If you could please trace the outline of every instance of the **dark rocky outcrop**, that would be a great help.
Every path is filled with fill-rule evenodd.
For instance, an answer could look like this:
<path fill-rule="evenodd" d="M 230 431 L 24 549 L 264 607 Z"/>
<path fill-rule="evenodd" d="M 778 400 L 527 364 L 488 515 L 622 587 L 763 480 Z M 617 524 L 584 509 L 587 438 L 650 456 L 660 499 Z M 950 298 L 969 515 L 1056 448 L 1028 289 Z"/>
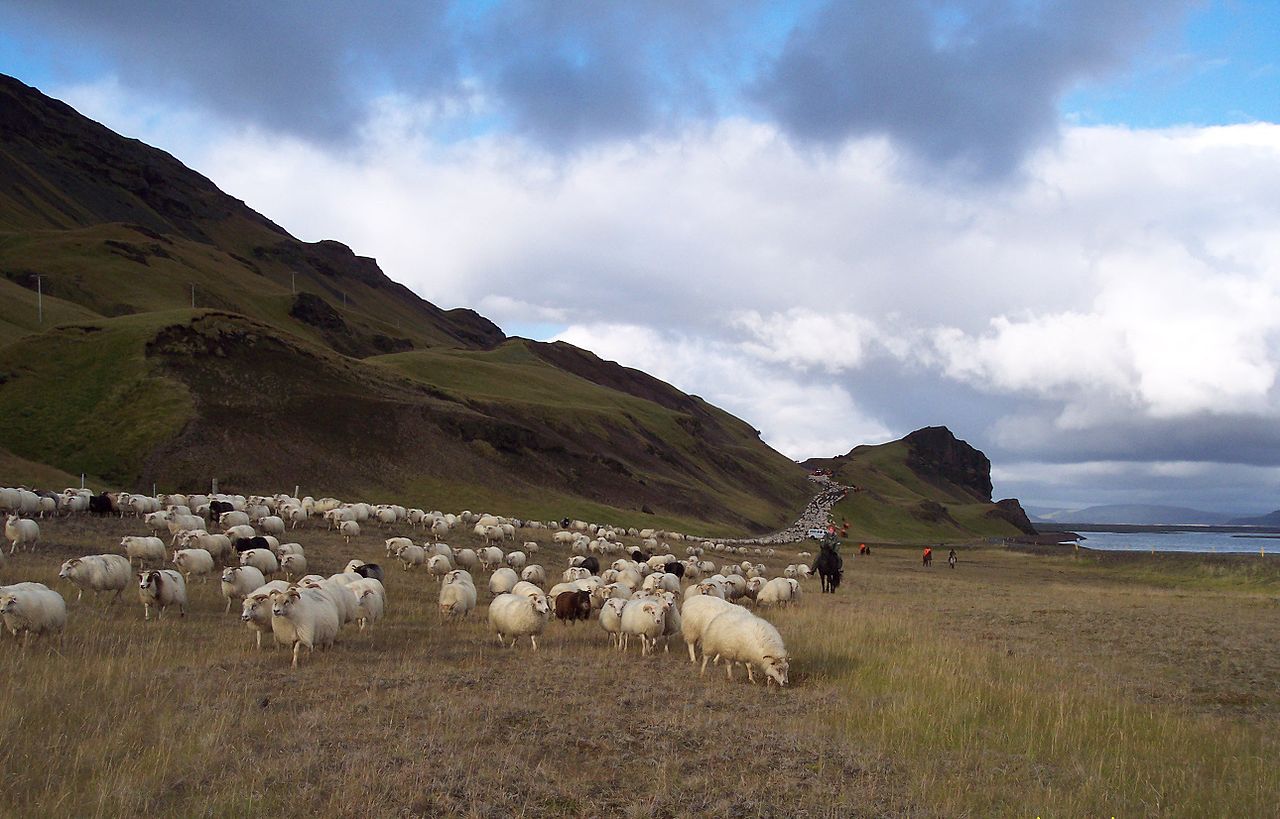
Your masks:
<path fill-rule="evenodd" d="M 1027 535 L 1038 535 L 1037 531 L 1017 499 L 1009 498 L 996 501 L 994 509 L 987 513 L 988 517 L 1005 520 Z"/>
<path fill-rule="evenodd" d="M 907 435 L 904 440 L 908 447 L 907 466 L 920 477 L 927 479 L 940 478 L 970 491 L 982 501 L 991 502 L 993 487 L 990 475 L 991 461 L 980 451 L 959 439 L 945 426 L 923 428 Z"/>

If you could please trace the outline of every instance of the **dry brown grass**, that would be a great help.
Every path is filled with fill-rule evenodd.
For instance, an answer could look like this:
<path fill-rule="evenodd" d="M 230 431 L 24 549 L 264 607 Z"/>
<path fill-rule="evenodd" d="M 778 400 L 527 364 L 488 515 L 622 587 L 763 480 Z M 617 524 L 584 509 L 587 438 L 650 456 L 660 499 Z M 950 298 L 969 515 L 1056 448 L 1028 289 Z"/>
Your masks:
<path fill-rule="evenodd" d="M 1273 765 L 1280 700 L 1275 592 L 1162 587 L 1066 558 L 1033 557 L 996 550 L 965 552 L 959 569 L 920 569 L 915 551 L 879 549 L 871 558 L 847 558 L 847 581 L 835 598 L 811 591 L 799 609 L 772 615 L 794 654 L 792 686 L 781 693 L 714 676 L 700 681 L 679 644 L 667 655 L 618 657 L 597 625 L 549 626 L 540 651 L 500 649 L 485 627 L 484 602 L 468 623 L 442 627 L 434 614 L 437 587 L 422 573 L 388 572 L 389 614 L 370 638 L 345 629 L 338 645 L 290 671 L 285 651 L 252 651 L 250 634 L 224 608 L 215 582 L 194 585 L 191 615 L 147 624 L 134 597 L 112 607 L 73 604 L 66 637 L 23 652 L 4 641 L 0 815 L 237 815 L 278 812 L 360 816 L 570 816 L 1112 815 L 1266 814 L 1280 799 Z M 45 522 L 42 552 L 18 556 L 0 568 L 4 581 L 53 579 L 63 558 L 111 549 L 122 534 L 140 531 L 137 521 Z M 333 572 L 353 556 L 386 564 L 373 528 L 351 547 L 321 529 L 298 532 L 314 570 Z M 544 544 L 540 563 L 561 570 L 567 555 Z M 775 571 L 795 558 L 788 552 L 766 561 Z"/>

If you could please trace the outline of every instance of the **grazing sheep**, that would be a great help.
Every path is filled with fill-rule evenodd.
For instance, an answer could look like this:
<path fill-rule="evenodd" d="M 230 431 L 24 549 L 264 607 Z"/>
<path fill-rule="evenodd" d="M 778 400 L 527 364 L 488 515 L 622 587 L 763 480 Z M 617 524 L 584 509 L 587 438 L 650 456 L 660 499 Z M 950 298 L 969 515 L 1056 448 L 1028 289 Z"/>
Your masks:
<path fill-rule="evenodd" d="M 63 563 L 59 574 L 59 578 L 70 582 L 78 588 L 77 603 L 81 600 L 84 590 L 93 591 L 95 598 L 100 591 L 115 591 L 110 603 L 115 602 L 129 585 L 132 579 L 132 571 L 128 560 L 123 556 L 112 554 L 102 554 L 70 559 Z"/>
<path fill-rule="evenodd" d="M 566 622 L 590 619 L 592 609 L 591 594 L 584 590 L 562 592 L 554 600 L 554 610 L 556 619 Z"/>
<path fill-rule="evenodd" d="M 447 579 L 442 585 L 438 600 L 441 617 L 447 619 L 469 616 L 470 612 L 476 607 L 477 597 L 474 585 L 469 582 L 451 582 Z M 456 571 L 450 575 L 457 575 Z"/>
<path fill-rule="evenodd" d="M 509 592 L 513 594 L 528 596 L 545 596 L 545 592 L 537 585 L 522 580 L 516 583 Z"/>
<path fill-rule="evenodd" d="M 192 574 L 199 576 L 203 581 L 207 581 L 207 576 L 213 572 L 215 567 L 213 557 L 207 550 L 200 548 L 175 549 L 172 561 L 176 568 L 183 573 L 185 581 L 189 583 Z"/>
<path fill-rule="evenodd" d="M 120 545 L 125 549 L 125 553 L 131 566 L 136 557 L 140 567 L 150 562 L 162 563 L 166 557 L 165 545 L 160 538 L 151 536 L 126 536 L 121 539 Z"/>
<path fill-rule="evenodd" d="M 256 538 L 257 534 L 253 527 L 247 524 L 228 527 L 224 531 L 224 535 L 234 544 L 241 540 Z"/>
<path fill-rule="evenodd" d="M 310 653 L 317 647 L 326 648 L 334 642 L 340 628 L 341 616 L 334 598 L 328 593 L 330 589 L 294 588 L 272 593 L 272 612 L 271 625 L 276 643 L 292 647 L 292 658 L 291 667 L 297 668 L 301 648 L 305 646 Z"/>
<path fill-rule="evenodd" d="M 242 511 L 233 510 L 221 513 L 218 517 L 218 525 L 226 529 L 238 526 L 246 526 L 250 524 L 250 518 L 248 514 Z"/>
<path fill-rule="evenodd" d="M 257 567 L 264 575 L 271 575 L 277 573 L 280 569 L 279 561 L 273 551 L 266 548 L 254 548 L 240 553 L 240 564 Z"/>
<path fill-rule="evenodd" d="M 396 557 L 402 564 L 403 571 L 407 571 L 413 567 L 423 565 L 427 562 L 426 550 L 421 547 L 414 544 L 406 546 L 401 546 L 396 553 Z"/>
<path fill-rule="evenodd" d="M 375 579 L 381 582 L 385 582 L 385 575 L 384 571 L 380 565 L 371 563 L 361 563 L 360 565 L 353 567 L 349 564 L 345 572 L 354 573 L 364 578 L 371 579 Z"/>
<path fill-rule="evenodd" d="M 294 575 L 300 576 L 305 574 L 307 569 L 307 562 L 305 556 L 301 554 L 289 553 L 279 559 L 279 569 L 285 573 L 286 578 L 291 580 Z"/>
<path fill-rule="evenodd" d="M 360 631 L 364 631 L 367 627 L 372 631 L 372 625 L 383 617 L 386 604 L 386 595 L 384 586 L 379 580 L 372 578 L 363 578 L 348 584 L 347 588 L 355 595 L 357 602 L 357 621 Z"/>
<path fill-rule="evenodd" d="M 486 571 L 492 571 L 503 562 L 504 555 L 501 549 L 497 547 L 489 546 L 479 550 L 477 554 L 481 567 Z"/>
<path fill-rule="evenodd" d="M 479 567 L 479 559 L 475 550 L 468 548 L 462 548 L 457 551 L 453 561 L 455 565 L 470 570 Z"/>
<path fill-rule="evenodd" d="M 25 549 L 34 549 L 39 540 L 40 534 L 38 525 L 35 521 L 22 518 L 15 514 L 10 514 L 6 519 L 4 530 L 5 539 L 11 542 L 10 554 L 13 554 L 20 544 Z"/>
<path fill-rule="evenodd" d="M 685 598 L 681 614 L 681 633 L 687 645 L 691 662 L 697 663 L 695 648 L 701 640 L 707 624 L 718 615 L 738 607 L 720 597 L 702 594 Z"/>
<path fill-rule="evenodd" d="M 427 561 L 427 570 L 429 575 L 434 579 L 441 579 L 450 572 L 453 571 L 453 566 L 449 558 L 440 554 L 432 554 Z"/>
<path fill-rule="evenodd" d="M 225 569 L 221 576 L 221 592 L 227 600 L 227 605 L 224 613 L 229 613 L 234 600 L 242 600 L 255 590 L 265 585 L 266 581 L 261 571 L 255 567 L 249 566 L 233 566 Z"/>
<path fill-rule="evenodd" d="M 759 606 L 766 607 L 786 605 L 792 602 L 794 590 L 792 584 L 797 581 L 783 577 L 781 578 L 774 578 L 765 583 L 756 596 L 756 601 Z"/>
<path fill-rule="evenodd" d="M 435 543 L 428 546 L 423 547 L 426 548 L 428 555 L 441 555 L 449 558 L 452 563 L 454 560 L 454 550 L 448 544 L 442 543 Z"/>
<path fill-rule="evenodd" d="M 399 549 L 409 546 L 413 544 L 411 539 L 406 537 L 393 537 L 385 540 L 384 543 L 386 551 L 386 556 L 390 557 L 398 553 Z"/>
<path fill-rule="evenodd" d="M 273 550 L 279 559 L 288 554 L 295 554 L 305 556 L 305 550 L 299 543 L 283 543 Z"/>
<path fill-rule="evenodd" d="M 519 582 L 519 578 L 515 571 L 510 568 L 505 567 L 495 570 L 490 579 L 489 586 L 490 593 L 495 596 L 511 592 L 512 588 Z"/>
<path fill-rule="evenodd" d="M 296 585 L 301 588 L 318 589 L 328 594 L 338 613 L 340 625 L 356 621 L 359 616 L 359 603 L 351 586 L 363 579 L 358 575 L 348 572 L 341 572 L 324 579 L 316 580 L 310 575 L 306 581 L 301 581 Z"/>
<path fill-rule="evenodd" d="M 356 521 L 352 520 L 342 521 L 339 530 L 346 543 L 350 543 L 351 539 L 359 536 L 360 532 L 360 526 Z M 297 654 L 295 650 L 295 666 Z"/>
<path fill-rule="evenodd" d="M 31 634 L 40 635 L 59 632 L 65 627 L 67 614 L 65 601 L 59 593 L 39 583 L 26 582 L 0 588 L 0 619 L 16 640 L 21 631 L 22 647 L 27 648 Z"/>
<path fill-rule="evenodd" d="M 781 687 L 787 685 L 789 664 L 785 646 L 776 628 L 765 620 L 739 607 L 737 611 L 726 611 L 711 619 L 704 628 L 701 638 L 703 657 L 700 675 L 705 674 L 708 659 L 713 658 L 716 664 L 725 659 L 728 678 L 732 681 L 732 671 L 734 663 L 742 663 L 747 669 L 749 679 L 754 684 L 753 666 L 759 667 L 766 675 L 766 687 L 771 680 Z"/>
<path fill-rule="evenodd" d="M 521 579 L 539 586 L 545 586 L 546 582 L 546 573 L 542 566 L 538 564 L 528 564 L 521 572 Z"/>
<path fill-rule="evenodd" d="M 611 647 L 615 645 L 620 649 L 622 648 L 621 631 L 621 620 L 623 611 L 627 603 L 627 599 L 617 598 L 606 599 L 600 610 L 599 621 L 602 627 L 610 636 Z"/>
<path fill-rule="evenodd" d="M 455 569 L 446 575 L 443 582 L 446 584 L 455 583 L 463 583 L 474 586 L 474 580 L 470 572 L 464 569 Z"/>
<path fill-rule="evenodd" d="M 216 561 L 228 562 L 236 553 L 230 539 L 222 534 L 214 534 L 198 531 L 189 531 L 179 537 L 178 542 L 183 548 L 201 548 L 207 550 Z"/>
<path fill-rule="evenodd" d="M 527 541 L 522 543 L 522 550 L 529 555 L 534 555 L 539 551 L 540 547 L 536 541 Z"/>
<path fill-rule="evenodd" d="M 257 649 L 261 650 L 261 641 L 263 633 L 272 633 L 271 617 L 272 613 L 272 605 L 271 596 L 272 592 L 287 590 L 290 585 L 281 579 L 264 584 L 248 594 L 243 598 L 241 618 L 248 628 L 255 632 L 255 640 Z"/>
<path fill-rule="evenodd" d="M 144 607 L 144 619 L 149 621 L 151 606 L 156 606 L 158 613 L 158 619 L 162 619 L 164 609 L 170 606 L 179 606 L 180 616 L 185 617 L 187 602 L 186 584 L 182 576 L 177 570 L 152 570 L 140 572 L 139 598 Z"/>
<path fill-rule="evenodd" d="M 519 551 L 513 551 L 506 555 L 505 560 L 508 566 L 517 571 L 523 568 L 527 561 L 526 553 Z"/>
<path fill-rule="evenodd" d="M 632 599 L 627 601 L 622 613 L 621 630 L 624 652 L 629 641 L 629 637 L 634 634 L 640 638 L 643 657 L 650 652 L 651 644 L 656 644 L 656 639 L 663 634 L 665 627 L 665 616 L 666 602 L 654 599 Z"/>
<path fill-rule="evenodd" d="M 450 530 L 449 524 L 442 518 L 438 518 L 431 524 L 431 530 L 433 538 L 438 541 L 442 538 L 447 536 Z"/>
<path fill-rule="evenodd" d="M 546 599 L 542 597 L 535 598 L 506 593 L 498 596 L 489 604 L 488 617 L 490 626 L 495 632 L 500 643 L 505 646 L 505 637 L 511 637 L 513 649 L 520 636 L 529 636 L 533 650 L 537 650 L 536 635 L 542 632 L 548 619 L 550 611 Z"/>

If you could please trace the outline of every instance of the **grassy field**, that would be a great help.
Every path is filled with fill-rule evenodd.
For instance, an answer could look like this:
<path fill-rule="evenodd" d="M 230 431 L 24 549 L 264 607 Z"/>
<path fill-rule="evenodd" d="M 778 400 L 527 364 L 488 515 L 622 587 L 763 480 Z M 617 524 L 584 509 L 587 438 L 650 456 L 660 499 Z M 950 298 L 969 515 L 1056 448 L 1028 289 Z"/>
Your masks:
<path fill-rule="evenodd" d="M 959 568 L 921 568 L 916 549 L 876 548 L 870 557 L 846 557 L 846 582 L 835 597 L 809 592 L 795 610 L 770 613 L 792 651 L 792 686 L 780 692 L 725 680 L 721 671 L 700 680 L 680 645 L 657 657 L 617 656 L 596 624 L 550 625 L 538 651 L 500 649 L 485 628 L 484 603 L 467 624 L 440 625 L 433 608 L 438 588 L 423 573 L 388 572 L 389 615 L 369 636 L 346 630 L 337 645 L 290 671 L 285 651 L 253 651 L 251 635 L 224 608 L 215 583 L 193 585 L 189 616 L 145 624 L 133 596 L 116 604 L 73 602 L 66 635 L 22 652 L 6 638 L 2 668 L 0 815 L 243 815 L 285 811 L 329 815 L 732 816 L 1086 816 L 1271 815 L 1280 800 L 1280 650 L 1280 565 L 1275 562 L 1029 554 L 976 546 L 961 549 Z M 52 580 L 63 558 L 112 549 L 122 534 L 141 532 L 137 521 L 46 521 L 40 553 L 18 555 L 0 565 L 3 581 Z M 315 572 L 335 572 L 351 556 L 380 561 L 383 532 L 370 528 L 350 547 L 322 529 L 298 530 Z M 544 543 L 538 560 L 558 572 L 568 556 Z M 764 560 L 774 572 L 798 558 L 791 548 Z"/>

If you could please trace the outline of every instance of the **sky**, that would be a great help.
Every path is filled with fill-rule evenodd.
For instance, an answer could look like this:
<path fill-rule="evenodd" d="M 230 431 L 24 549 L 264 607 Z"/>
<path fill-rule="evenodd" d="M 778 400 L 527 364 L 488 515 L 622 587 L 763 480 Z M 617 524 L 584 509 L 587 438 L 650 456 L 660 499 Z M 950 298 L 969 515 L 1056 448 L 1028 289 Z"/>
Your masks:
<path fill-rule="evenodd" d="M 0 2 L 0 68 L 124 134 L 165 149 L 303 240 L 339 239 L 435 304 L 476 308 L 514 335 L 567 341 L 655 375 L 747 419 L 773 447 L 798 460 L 894 439 L 924 425 L 945 425 L 991 457 L 996 493 L 1042 509 L 1150 502 L 1250 514 L 1280 509 L 1280 5 L 1244 0 L 882 0 L 558 2 L 113 2 Z"/>

